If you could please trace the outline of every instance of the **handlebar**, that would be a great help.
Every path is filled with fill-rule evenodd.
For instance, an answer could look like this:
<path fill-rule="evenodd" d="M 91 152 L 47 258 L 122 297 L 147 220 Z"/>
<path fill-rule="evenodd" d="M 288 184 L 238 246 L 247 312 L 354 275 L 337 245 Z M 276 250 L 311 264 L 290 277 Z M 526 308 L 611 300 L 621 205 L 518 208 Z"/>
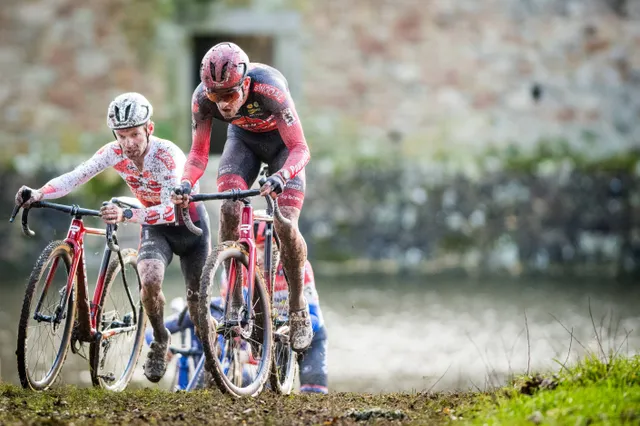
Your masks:
<path fill-rule="evenodd" d="M 225 192 L 193 194 L 189 198 L 191 202 L 218 200 L 227 200 L 238 201 L 253 197 L 260 195 L 260 189 L 241 190 L 233 189 Z M 276 220 L 286 225 L 291 225 L 291 221 L 287 218 L 283 216 L 278 206 L 277 200 L 273 200 L 269 195 L 264 196 L 268 206 L 267 213 L 273 213 Z M 189 230 L 198 236 L 202 234 L 202 230 L 193 224 L 187 209 L 182 209 L 182 217 L 185 224 Z"/>
<path fill-rule="evenodd" d="M 35 236 L 35 232 L 30 229 L 28 223 L 28 216 L 31 208 L 47 208 L 63 212 L 69 214 L 75 218 L 79 219 L 85 216 L 101 217 L 100 211 L 90 209 L 82 208 L 77 205 L 66 205 L 44 201 L 37 201 L 28 206 L 23 209 L 21 220 L 22 231 L 25 236 L 30 237 Z M 117 244 L 116 234 L 117 226 L 109 224 L 106 229 L 107 243 L 110 249 L 116 252 L 120 250 Z M 9 222 L 12 224 L 22 205 L 16 205 L 13 209 Z M 28 200 L 31 198 L 31 192 L 28 188 L 22 191 L 22 200 Z"/>
<path fill-rule="evenodd" d="M 191 195 L 187 193 L 191 202 L 218 200 L 228 200 L 237 201 L 260 195 L 260 189 L 241 190 L 233 189 L 225 192 L 195 194 Z M 291 221 L 283 216 L 278 206 L 278 202 L 266 194 L 265 199 L 267 202 L 267 213 L 272 214 L 276 220 L 288 226 L 291 226 Z M 180 213 L 186 227 L 193 233 L 198 236 L 202 235 L 202 230 L 193 224 L 187 208 L 182 208 Z M 265 164 L 260 173 L 259 185 L 262 187 L 266 181 L 269 174 L 269 168 Z M 177 188 L 173 191 L 178 195 L 184 194 L 182 188 Z M 176 204 L 176 218 L 178 213 L 178 207 Z"/>

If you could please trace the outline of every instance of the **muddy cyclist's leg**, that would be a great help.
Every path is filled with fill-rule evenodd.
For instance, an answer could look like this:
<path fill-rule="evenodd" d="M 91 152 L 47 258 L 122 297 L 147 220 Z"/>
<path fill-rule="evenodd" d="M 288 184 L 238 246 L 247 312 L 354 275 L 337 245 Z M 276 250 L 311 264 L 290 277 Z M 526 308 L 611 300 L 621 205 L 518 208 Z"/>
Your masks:
<path fill-rule="evenodd" d="M 288 280 L 290 293 L 289 302 L 291 311 L 303 309 L 305 305 L 303 297 L 304 267 L 307 257 L 307 245 L 298 228 L 298 222 L 304 200 L 305 186 L 306 188 L 304 169 L 294 178 L 287 182 L 282 193 L 276 198 L 283 216 L 291 221 L 291 225 L 286 225 L 278 221 L 274 221 L 275 230 L 281 241 L 281 250 L 280 257 L 283 268 Z M 270 165 L 271 169 L 278 170 L 279 164 Z"/>
<path fill-rule="evenodd" d="M 165 300 L 162 290 L 162 284 L 166 267 L 171 261 L 173 253 L 168 241 L 162 231 L 167 226 L 154 226 L 144 225 L 141 229 L 140 243 L 138 253 L 138 270 L 141 281 L 141 299 L 151 326 L 154 331 L 154 340 L 163 341 L 167 339 L 164 324 L 164 310 Z"/>
<path fill-rule="evenodd" d="M 283 205 L 280 209 L 284 217 L 291 221 L 291 225 L 285 225 L 275 220 L 275 228 L 281 242 L 281 250 L 280 259 L 289 284 L 289 302 L 291 311 L 302 310 L 305 306 L 303 295 L 304 267 L 307 256 L 307 245 L 298 228 L 298 219 L 301 211 L 295 207 Z"/>
<path fill-rule="evenodd" d="M 168 338 L 164 324 L 164 312 L 165 298 L 162 289 L 162 284 L 164 276 L 165 268 L 164 262 L 156 259 L 147 259 L 139 261 L 138 266 L 141 282 L 141 299 L 151 326 L 153 329 L 154 340 L 161 343 L 165 342 Z"/>
<path fill-rule="evenodd" d="M 195 225 L 199 227 L 203 230 L 202 236 L 197 237 L 193 236 L 189 231 L 185 229 L 187 240 L 192 239 L 194 240 L 185 250 L 184 254 L 181 253 L 180 261 L 182 273 L 184 277 L 187 290 L 187 303 L 189 311 L 189 315 L 193 322 L 197 334 L 199 334 L 198 319 L 198 307 L 200 280 L 205 262 L 211 251 L 210 223 L 204 205 L 200 204 L 198 207 L 198 213 L 201 220 Z"/>
<path fill-rule="evenodd" d="M 259 172 L 261 162 L 258 158 L 246 145 L 241 138 L 242 133 L 237 130 L 235 126 L 229 125 L 228 136 L 220 161 L 218 170 L 217 187 L 218 191 L 222 192 L 234 189 L 246 190 L 255 180 Z M 220 221 L 218 238 L 219 242 L 230 241 L 236 241 L 239 236 L 239 227 L 242 202 L 226 200 L 222 204 L 220 211 Z M 242 297 L 241 274 L 239 274 L 234 287 L 233 299 L 237 304 L 241 304 Z M 229 262 L 225 266 L 228 270 Z"/>

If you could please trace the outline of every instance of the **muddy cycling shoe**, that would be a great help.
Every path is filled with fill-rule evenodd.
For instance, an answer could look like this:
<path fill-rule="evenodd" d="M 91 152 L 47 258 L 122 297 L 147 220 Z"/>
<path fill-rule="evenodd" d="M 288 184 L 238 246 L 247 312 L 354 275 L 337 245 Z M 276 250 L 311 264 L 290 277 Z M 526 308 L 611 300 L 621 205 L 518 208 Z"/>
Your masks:
<path fill-rule="evenodd" d="M 165 342 L 159 342 L 154 340 L 150 345 L 150 349 L 143 367 L 144 374 L 149 381 L 156 383 L 160 381 L 166 372 L 167 366 L 167 354 L 171 339 L 171 335 L 169 330 L 165 329 L 168 337 Z"/>
<path fill-rule="evenodd" d="M 314 335 L 311 322 L 308 303 L 305 308 L 295 311 L 290 311 L 289 316 L 289 333 L 292 349 L 297 352 L 304 352 L 310 345 Z"/>

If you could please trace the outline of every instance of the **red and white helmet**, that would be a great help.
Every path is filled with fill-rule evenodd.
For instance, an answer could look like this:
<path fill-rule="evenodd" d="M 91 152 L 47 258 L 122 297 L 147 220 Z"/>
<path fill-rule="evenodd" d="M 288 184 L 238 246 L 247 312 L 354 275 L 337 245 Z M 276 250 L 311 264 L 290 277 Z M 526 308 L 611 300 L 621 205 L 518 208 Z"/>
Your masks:
<path fill-rule="evenodd" d="M 147 123 L 150 119 L 153 113 L 153 109 L 151 103 L 141 94 L 134 92 L 129 92 L 117 96 L 110 104 L 108 108 L 107 119 L 107 125 L 112 130 L 120 130 L 138 126 Z"/>
<path fill-rule="evenodd" d="M 249 65 L 249 59 L 247 55 L 240 47 L 233 43 L 229 42 L 222 42 L 212 47 L 204 56 L 201 63 L 200 72 L 200 78 L 206 89 L 210 91 L 216 91 L 230 89 L 240 85 L 248 73 Z"/>

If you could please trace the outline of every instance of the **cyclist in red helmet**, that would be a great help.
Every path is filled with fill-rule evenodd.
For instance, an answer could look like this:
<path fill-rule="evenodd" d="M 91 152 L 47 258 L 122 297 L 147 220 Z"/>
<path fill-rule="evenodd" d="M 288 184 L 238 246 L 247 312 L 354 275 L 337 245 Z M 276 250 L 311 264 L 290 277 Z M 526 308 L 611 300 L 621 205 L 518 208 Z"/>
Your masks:
<path fill-rule="evenodd" d="M 290 281 L 290 309 L 292 346 L 297 351 L 303 351 L 311 344 L 313 333 L 308 306 L 303 293 L 304 268 L 307 252 L 306 243 L 298 229 L 298 220 L 304 199 L 305 183 L 304 168 L 311 158 L 301 125 L 285 78 L 278 70 L 266 65 L 250 62 L 245 52 L 234 43 L 224 42 L 214 46 L 203 57 L 200 70 L 201 82 L 194 92 L 192 99 L 192 145 L 184 171 L 181 188 L 187 194 L 203 174 L 208 162 L 212 121 L 216 119 L 229 123 L 227 138 L 218 169 L 217 190 L 222 191 L 233 189 L 248 189 L 257 177 L 262 163 L 266 163 L 271 171 L 275 171 L 261 188 L 263 194 L 277 198 L 283 215 L 290 220 L 289 224 L 275 222 L 276 230 L 281 237 L 283 266 Z M 225 201 L 221 208 L 219 235 L 220 241 L 237 240 L 241 202 Z M 185 206 L 188 202 L 187 197 L 173 193 L 173 202 Z M 242 296 L 236 295 L 236 301 Z"/>

